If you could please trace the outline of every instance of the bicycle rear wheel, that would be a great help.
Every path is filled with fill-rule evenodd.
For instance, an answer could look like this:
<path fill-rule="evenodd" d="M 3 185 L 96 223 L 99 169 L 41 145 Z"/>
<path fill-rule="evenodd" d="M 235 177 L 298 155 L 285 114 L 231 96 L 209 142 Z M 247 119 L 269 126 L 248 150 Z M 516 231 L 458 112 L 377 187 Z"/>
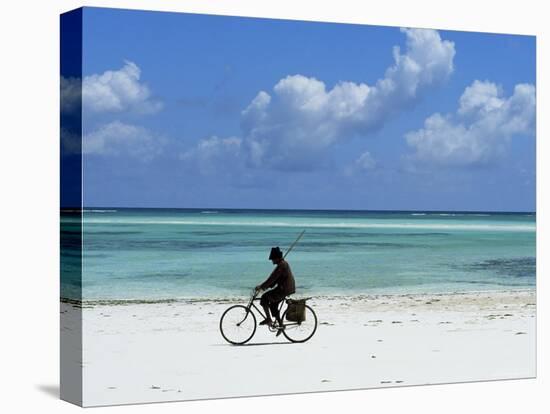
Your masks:
<path fill-rule="evenodd" d="M 242 305 L 234 305 L 226 310 L 222 315 L 220 322 L 220 331 L 224 339 L 231 344 L 240 345 L 244 344 L 250 340 L 254 336 L 256 329 L 256 319 L 254 313 L 246 307 Z"/>
<path fill-rule="evenodd" d="M 285 328 L 283 331 L 283 335 L 292 342 L 299 343 L 305 342 L 313 336 L 317 328 L 317 318 L 315 313 L 311 307 L 305 304 L 305 320 L 301 322 L 285 321 L 288 308 L 283 315 L 283 319 Z"/>

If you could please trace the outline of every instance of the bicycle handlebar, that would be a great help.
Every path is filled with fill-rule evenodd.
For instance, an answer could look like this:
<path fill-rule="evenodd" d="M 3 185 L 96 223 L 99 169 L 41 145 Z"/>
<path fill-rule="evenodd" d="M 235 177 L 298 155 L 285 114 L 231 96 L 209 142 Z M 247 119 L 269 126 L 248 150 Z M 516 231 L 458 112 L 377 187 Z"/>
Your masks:
<path fill-rule="evenodd" d="M 251 293 L 250 300 L 252 301 L 256 299 L 260 291 L 255 289 L 256 288 L 253 288 Z"/>

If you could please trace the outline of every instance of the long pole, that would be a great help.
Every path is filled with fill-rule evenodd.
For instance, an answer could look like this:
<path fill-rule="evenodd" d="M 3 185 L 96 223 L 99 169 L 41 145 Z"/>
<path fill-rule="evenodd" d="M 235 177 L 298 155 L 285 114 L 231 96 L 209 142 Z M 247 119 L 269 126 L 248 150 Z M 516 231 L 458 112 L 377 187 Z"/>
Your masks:
<path fill-rule="evenodd" d="M 297 238 L 287 250 L 284 255 L 283 258 L 284 259 L 302 237 L 306 230 L 304 229 L 299 235 Z"/>

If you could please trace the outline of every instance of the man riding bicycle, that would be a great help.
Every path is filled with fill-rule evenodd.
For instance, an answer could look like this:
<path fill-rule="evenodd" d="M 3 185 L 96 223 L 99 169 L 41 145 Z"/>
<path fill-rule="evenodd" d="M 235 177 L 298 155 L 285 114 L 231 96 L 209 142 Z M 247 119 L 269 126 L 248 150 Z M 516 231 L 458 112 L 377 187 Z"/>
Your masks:
<path fill-rule="evenodd" d="M 266 319 L 259 324 L 272 326 L 273 324 L 269 311 L 277 321 L 279 329 L 277 332 L 278 337 L 284 328 L 279 312 L 279 303 L 284 300 L 286 296 L 295 293 L 295 280 L 288 262 L 284 260 L 282 252 L 279 247 L 272 247 L 269 258 L 276 267 L 268 278 L 261 284 L 255 287 L 255 292 L 272 288 L 261 296 L 260 303 L 266 314 Z"/>

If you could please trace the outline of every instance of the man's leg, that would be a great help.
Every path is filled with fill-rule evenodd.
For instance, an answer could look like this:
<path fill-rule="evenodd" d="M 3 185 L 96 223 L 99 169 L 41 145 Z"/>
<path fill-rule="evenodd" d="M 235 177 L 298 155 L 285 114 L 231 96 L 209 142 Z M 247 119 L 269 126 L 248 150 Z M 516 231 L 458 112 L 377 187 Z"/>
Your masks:
<path fill-rule="evenodd" d="M 260 304 L 264 310 L 265 314 L 266 314 L 266 318 L 264 321 L 260 322 L 260 325 L 272 324 L 272 322 L 270 314 L 270 299 L 269 301 L 270 293 L 272 291 L 267 291 L 269 292 L 264 293 L 261 298 L 260 300 Z"/>
<path fill-rule="evenodd" d="M 283 331 L 284 330 L 284 326 L 280 316 L 279 308 L 279 304 L 282 302 L 279 297 L 278 299 L 277 297 L 277 301 L 271 302 L 270 305 L 271 311 L 278 324 L 278 328 L 276 336 L 278 337 Z"/>
<path fill-rule="evenodd" d="M 275 318 L 279 325 L 280 326 L 282 325 L 282 321 L 281 321 L 279 309 L 279 304 L 282 302 L 280 301 L 276 302 L 274 302 L 270 303 L 270 309 L 273 316 Z"/>

